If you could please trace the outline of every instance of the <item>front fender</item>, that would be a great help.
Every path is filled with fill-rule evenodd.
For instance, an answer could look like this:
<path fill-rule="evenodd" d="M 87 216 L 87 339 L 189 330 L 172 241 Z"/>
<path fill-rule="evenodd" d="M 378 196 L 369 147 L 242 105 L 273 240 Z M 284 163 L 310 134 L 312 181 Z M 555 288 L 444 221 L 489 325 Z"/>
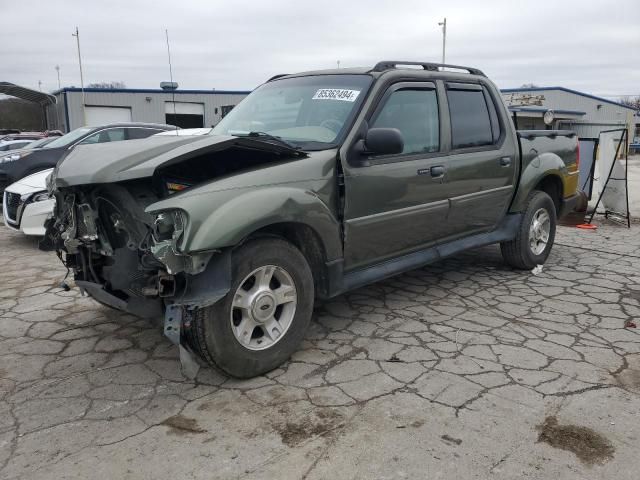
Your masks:
<path fill-rule="evenodd" d="M 527 198 L 530 193 L 540 182 L 544 178 L 551 175 L 556 176 L 563 182 L 563 197 L 570 188 L 566 183 L 568 173 L 564 162 L 556 153 L 545 153 L 539 154 L 533 149 L 529 154 L 529 161 L 523 166 L 515 196 L 509 212 L 522 212 L 525 207 Z"/>
<path fill-rule="evenodd" d="M 328 206 L 312 191 L 301 188 L 286 186 L 270 186 L 261 188 L 251 188 L 215 192 L 190 197 L 188 202 L 181 202 L 179 206 L 189 214 L 188 226 L 180 246 L 183 252 L 188 253 L 235 246 L 253 232 L 270 225 L 286 222 L 301 223 L 311 228 L 318 234 L 324 245 L 328 261 L 341 257 L 340 232 L 339 223 Z"/>

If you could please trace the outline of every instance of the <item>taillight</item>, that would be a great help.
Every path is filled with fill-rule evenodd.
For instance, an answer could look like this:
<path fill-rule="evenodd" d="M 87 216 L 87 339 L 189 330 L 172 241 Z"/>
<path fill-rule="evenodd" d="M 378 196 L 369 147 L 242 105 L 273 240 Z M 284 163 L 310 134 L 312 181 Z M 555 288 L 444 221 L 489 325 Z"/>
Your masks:
<path fill-rule="evenodd" d="M 579 140 L 577 141 L 576 156 L 576 169 L 579 170 L 580 158 L 580 151 Z"/>

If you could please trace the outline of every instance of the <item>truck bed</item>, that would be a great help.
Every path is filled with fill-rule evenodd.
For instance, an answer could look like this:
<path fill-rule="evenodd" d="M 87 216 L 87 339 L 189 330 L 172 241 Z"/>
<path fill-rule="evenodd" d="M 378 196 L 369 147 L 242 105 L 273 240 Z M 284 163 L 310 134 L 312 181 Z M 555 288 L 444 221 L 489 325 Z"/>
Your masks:
<path fill-rule="evenodd" d="M 569 130 L 517 130 L 517 134 L 521 155 L 523 168 L 527 165 L 537 156 L 541 154 L 552 152 L 560 157 L 568 167 L 577 163 L 576 144 L 576 133 Z"/>

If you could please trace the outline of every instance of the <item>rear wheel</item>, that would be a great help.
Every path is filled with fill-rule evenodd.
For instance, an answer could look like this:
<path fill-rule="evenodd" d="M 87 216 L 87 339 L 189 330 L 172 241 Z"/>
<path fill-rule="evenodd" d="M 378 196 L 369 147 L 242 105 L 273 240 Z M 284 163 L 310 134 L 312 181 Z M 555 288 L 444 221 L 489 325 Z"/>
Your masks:
<path fill-rule="evenodd" d="M 230 292 L 220 301 L 214 305 L 197 310 L 192 323 L 191 342 L 205 360 L 229 374 L 241 378 L 252 377 L 274 369 L 288 359 L 297 348 L 304 337 L 312 314 L 314 298 L 314 288 L 311 270 L 305 258 L 298 249 L 286 241 L 275 238 L 251 240 L 232 254 L 232 280 Z"/>
<path fill-rule="evenodd" d="M 537 265 L 544 264 L 551 250 L 555 238 L 556 226 L 556 211 L 554 202 L 547 193 L 540 191 L 534 191 L 529 195 L 523 217 L 515 238 L 508 242 L 501 243 L 501 249 L 504 260 L 514 268 L 523 269 L 532 269 Z"/>

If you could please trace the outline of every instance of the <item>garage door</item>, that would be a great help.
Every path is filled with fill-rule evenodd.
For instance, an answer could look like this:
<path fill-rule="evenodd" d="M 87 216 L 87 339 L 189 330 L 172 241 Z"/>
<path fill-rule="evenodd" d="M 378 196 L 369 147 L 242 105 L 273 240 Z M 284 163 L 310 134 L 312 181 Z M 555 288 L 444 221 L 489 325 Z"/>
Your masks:
<path fill-rule="evenodd" d="M 93 106 L 86 106 L 86 125 L 91 126 L 98 126 L 112 123 L 127 122 L 131 122 L 132 119 L 131 108 L 127 107 L 115 107 Z"/>
<path fill-rule="evenodd" d="M 183 128 L 199 128 L 204 127 L 204 104 L 199 103 L 179 102 L 165 102 L 165 116 L 167 124 L 174 125 Z"/>

